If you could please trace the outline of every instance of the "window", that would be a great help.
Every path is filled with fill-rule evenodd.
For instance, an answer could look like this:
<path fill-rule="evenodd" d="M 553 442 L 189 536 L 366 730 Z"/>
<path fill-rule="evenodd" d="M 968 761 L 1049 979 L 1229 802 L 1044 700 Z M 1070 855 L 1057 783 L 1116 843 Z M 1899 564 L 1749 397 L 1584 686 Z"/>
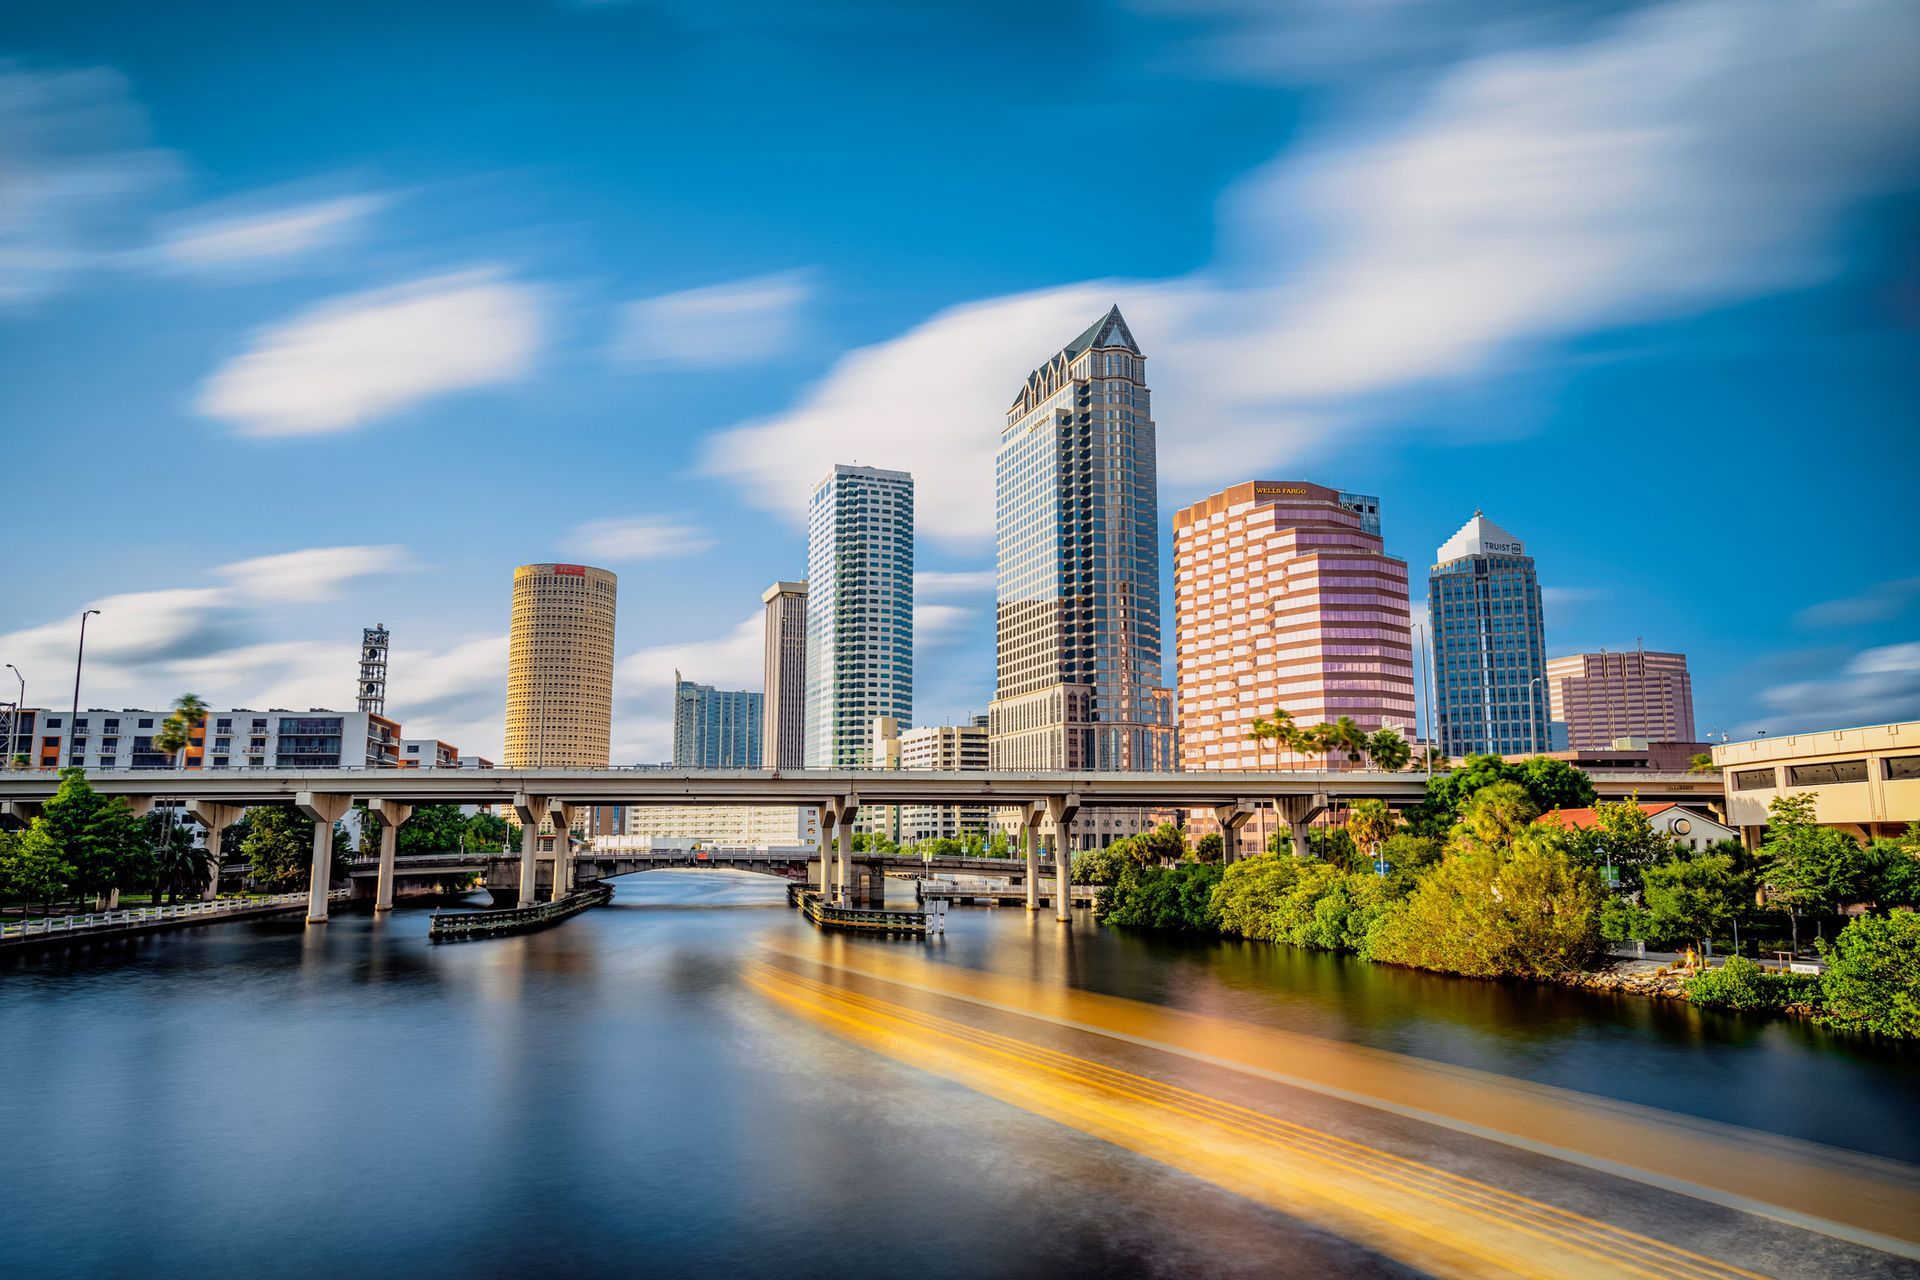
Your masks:
<path fill-rule="evenodd" d="M 1734 790 L 1739 791 L 1747 791 L 1773 788 L 1777 784 L 1774 770 L 1769 768 L 1734 772 L 1732 776 Z"/>
<path fill-rule="evenodd" d="M 1920 779 L 1920 755 L 1891 757 L 1885 761 L 1886 771 L 1885 775 L 1888 780 L 1911 780 Z"/>
<path fill-rule="evenodd" d="M 1788 782 L 1790 786 L 1803 787 L 1848 783 L 1863 782 L 1867 780 L 1867 765 L 1865 759 L 1857 759 L 1818 764 L 1790 766 L 1788 770 Z"/>

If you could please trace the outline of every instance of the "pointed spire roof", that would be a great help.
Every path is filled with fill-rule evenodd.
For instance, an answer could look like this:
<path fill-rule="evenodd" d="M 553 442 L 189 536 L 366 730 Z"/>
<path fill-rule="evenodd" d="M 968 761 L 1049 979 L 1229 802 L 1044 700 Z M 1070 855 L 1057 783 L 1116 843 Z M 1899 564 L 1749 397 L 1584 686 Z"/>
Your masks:
<path fill-rule="evenodd" d="M 1469 557 L 1492 555 L 1525 555 L 1524 546 L 1520 539 L 1485 517 L 1482 511 L 1476 510 L 1472 518 L 1441 546 L 1436 554 L 1436 564 L 1442 564 Z"/>
<path fill-rule="evenodd" d="M 1069 360 L 1091 348 L 1122 347 L 1137 355 L 1141 353 L 1116 303 L 1108 312 L 1064 348 L 1062 354 Z"/>

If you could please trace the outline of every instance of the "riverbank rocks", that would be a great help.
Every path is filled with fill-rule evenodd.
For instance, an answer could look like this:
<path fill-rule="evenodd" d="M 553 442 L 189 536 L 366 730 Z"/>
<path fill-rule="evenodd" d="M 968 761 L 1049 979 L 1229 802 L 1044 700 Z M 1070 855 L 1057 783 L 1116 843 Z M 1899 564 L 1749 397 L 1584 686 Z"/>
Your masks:
<path fill-rule="evenodd" d="M 1652 962 L 1626 962 L 1601 970 L 1564 973 L 1554 979 L 1563 985 L 1587 990 L 1615 992 L 1654 998 L 1685 998 L 1685 982 L 1691 971 L 1683 970 L 1671 971 L 1664 965 L 1657 965 Z"/>

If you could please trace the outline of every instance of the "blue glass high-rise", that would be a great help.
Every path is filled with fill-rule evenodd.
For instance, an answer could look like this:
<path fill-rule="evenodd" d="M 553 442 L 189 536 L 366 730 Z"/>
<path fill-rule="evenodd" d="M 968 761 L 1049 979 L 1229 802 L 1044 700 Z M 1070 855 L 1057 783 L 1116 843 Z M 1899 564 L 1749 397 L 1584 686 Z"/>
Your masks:
<path fill-rule="evenodd" d="M 1429 583 L 1429 607 L 1434 655 L 1434 703 L 1438 748 L 1450 757 L 1474 753 L 1517 754 L 1550 750 L 1543 605 L 1534 562 L 1519 540 L 1478 512 L 1438 550 Z"/>

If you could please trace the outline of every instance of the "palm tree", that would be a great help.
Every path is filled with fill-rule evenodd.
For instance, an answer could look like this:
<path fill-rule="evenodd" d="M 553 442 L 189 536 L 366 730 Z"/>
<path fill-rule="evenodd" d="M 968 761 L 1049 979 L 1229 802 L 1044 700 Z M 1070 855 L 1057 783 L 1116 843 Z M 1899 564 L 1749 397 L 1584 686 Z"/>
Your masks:
<path fill-rule="evenodd" d="M 176 698 L 173 708 L 153 740 L 153 747 L 171 756 L 171 766 L 176 769 L 182 767 L 182 753 L 191 741 L 192 729 L 206 717 L 209 707 L 197 694 L 188 693 Z M 175 823 L 174 805 L 170 799 L 166 808 L 165 826 L 156 856 L 156 880 L 155 897 L 157 902 L 160 889 L 159 871 L 169 856 L 174 843 Z"/>
<path fill-rule="evenodd" d="M 182 891 L 197 899 L 218 870 L 210 851 L 194 844 L 189 829 L 172 824 L 170 811 L 160 824 L 154 864 L 154 897 L 156 906 L 161 893 L 165 892 L 169 903 L 176 901 Z"/>
<path fill-rule="evenodd" d="M 1384 727 L 1369 735 L 1367 750 L 1371 762 L 1375 767 L 1390 772 L 1396 772 L 1404 768 L 1412 760 L 1413 751 L 1406 741 L 1397 731 L 1390 727 Z"/>
<path fill-rule="evenodd" d="M 1275 708 L 1270 715 L 1256 718 L 1248 737 L 1256 741 L 1275 744 L 1277 765 L 1277 753 L 1280 748 L 1291 743 L 1296 732 L 1292 714 L 1282 708 Z"/>
<path fill-rule="evenodd" d="M 1350 764 L 1358 764 L 1367 745 L 1367 735 L 1350 716 L 1342 715 L 1331 725 L 1330 746 L 1333 751 L 1344 751 Z"/>

